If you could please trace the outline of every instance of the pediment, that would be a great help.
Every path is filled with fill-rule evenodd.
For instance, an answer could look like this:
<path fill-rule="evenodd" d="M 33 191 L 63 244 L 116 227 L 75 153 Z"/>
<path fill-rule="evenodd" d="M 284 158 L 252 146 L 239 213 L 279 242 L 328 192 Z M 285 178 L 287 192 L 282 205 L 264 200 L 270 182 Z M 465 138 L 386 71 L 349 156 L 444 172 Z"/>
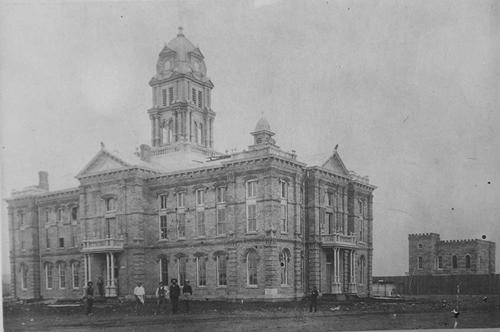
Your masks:
<path fill-rule="evenodd" d="M 88 174 L 103 172 L 118 169 L 122 169 L 131 166 L 131 165 L 122 160 L 103 149 L 80 171 L 76 177 L 78 178 Z"/>
<path fill-rule="evenodd" d="M 341 175 L 345 175 L 345 176 L 349 175 L 349 171 L 348 170 L 341 159 L 337 151 L 335 151 L 333 155 L 324 162 L 321 167 L 331 171 L 334 173 Z"/>

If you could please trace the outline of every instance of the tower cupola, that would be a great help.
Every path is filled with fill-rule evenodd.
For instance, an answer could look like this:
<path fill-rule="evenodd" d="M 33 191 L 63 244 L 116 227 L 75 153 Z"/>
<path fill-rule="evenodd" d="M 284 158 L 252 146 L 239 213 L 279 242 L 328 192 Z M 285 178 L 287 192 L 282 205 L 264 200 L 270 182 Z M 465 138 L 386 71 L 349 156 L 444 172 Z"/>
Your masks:
<path fill-rule="evenodd" d="M 275 135 L 275 134 L 271 129 L 269 122 L 263 117 L 257 122 L 254 132 L 250 133 L 253 135 L 254 139 L 254 145 L 269 144 L 275 144 L 275 140 L 271 137 Z"/>

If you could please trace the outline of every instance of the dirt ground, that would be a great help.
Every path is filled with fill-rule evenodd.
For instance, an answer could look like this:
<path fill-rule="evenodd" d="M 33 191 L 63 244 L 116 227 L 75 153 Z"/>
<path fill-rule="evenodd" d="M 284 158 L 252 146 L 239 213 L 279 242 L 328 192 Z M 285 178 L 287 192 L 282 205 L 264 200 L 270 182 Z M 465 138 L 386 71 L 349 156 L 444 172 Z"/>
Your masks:
<path fill-rule="evenodd" d="M 429 297 L 414 297 L 395 300 L 380 300 L 368 299 L 349 302 L 335 302 L 319 300 L 318 312 L 309 313 L 308 301 L 271 303 L 267 302 L 240 302 L 234 303 L 195 301 L 191 302 L 191 311 L 187 313 L 182 302 L 180 304 L 180 313 L 173 315 L 170 311 L 170 306 L 155 315 L 156 306 L 153 300 L 147 302 L 142 314 L 135 313 L 133 302 L 99 302 L 95 304 L 94 315 L 88 317 L 83 306 L 52 307 L 46 304 L 36 303 L 27 304 L 13 303 L 4 303 L 4 331 L 23 331 L 27 330 L 46 331 L 85 331 L 91 329 L 111 331 L 253 331 L 319 331 L 401 329 L 448 329 L 453 327 L 454 318 L 451 312 L 457 305 L 456 296 L 431 296 Z M 459 313 L 458 328 L 500 328 L 500 296 L 461 296 L 458 302 Z"/>

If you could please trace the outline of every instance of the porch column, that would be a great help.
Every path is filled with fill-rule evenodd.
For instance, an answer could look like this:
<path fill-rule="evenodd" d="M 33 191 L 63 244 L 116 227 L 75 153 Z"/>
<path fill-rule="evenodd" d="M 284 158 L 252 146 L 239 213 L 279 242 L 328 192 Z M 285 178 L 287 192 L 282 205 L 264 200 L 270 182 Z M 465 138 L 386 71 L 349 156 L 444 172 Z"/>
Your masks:
<path fill-rule="evenodd" d="M 109 263 L 110 265 L 109 253 L 106 253 L 106 289 L 110 284 L 110 280 Z"/>
<path fill-rule="evenodd" d="M 86 253 L 84 256 L 84 284 L 85 288 L 88 282 L 88 258 Z"/>
<path fill-rule="evenodd" d="M 332 286 L 332 293 L 337 294 L 341 293 L 340 288 L 340 282 L 339 284 L 340 279 L 339 274 L 340 276 L 340 264 L 339 260 L 340 256 L 339 252 L 339 248 L 334 248 L 334 282 Z"/>
<path fill-rule="evenodd" d="M 355 266 L 356 258 L 355 260 L 356 254 L 354 249 L 350 251 L 350 275 L 349 292 L 352 294 L 356 294 L 357 292 L 356 282 L 355 273 Z"/>
<path fill-rule="evenodd" d="M 114 254 L 112 253 L 110 253 L 111 263 L 111 285 L 114 289 L 115 285 L 115 283 L 114 278 L 115 280 L 114 271 Z"/>

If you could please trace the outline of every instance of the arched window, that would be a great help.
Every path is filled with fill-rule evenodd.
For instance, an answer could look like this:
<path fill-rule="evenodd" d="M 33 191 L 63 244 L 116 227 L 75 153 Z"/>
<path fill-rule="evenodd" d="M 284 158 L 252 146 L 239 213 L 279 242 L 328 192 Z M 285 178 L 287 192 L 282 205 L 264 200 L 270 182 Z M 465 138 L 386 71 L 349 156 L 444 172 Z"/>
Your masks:
<path fill-rule="evenodd" d="M 454 255 L 452 257 L 452 267 L 453 269 L 457 269 L 458 268 L 458 264 L 457 257 L 458 256 Z"/>
<path fill-rule="evenodd" d="M 168 128 L 164 126 L 163 128 L 162 126 L 161 135 L 161 142 L 162 146 L 164 144 L 170 143 L 168 141 Z"/>
<path fill-rule="evenodd" d="M 45 266 L 46 287 L 46 289 L 52 289 L 53 287 L 53 264 L 51 263 L 46 263 Z"/>
<path fill-rule="evenodd" d="M 359 280 L 360 284 L 365 284 L 366 282 L 366 262 L 365 257 L 366 256 L 362 255 L 359 260 L 360 268 L 360 275 Z"/>
<path fill-rule="evenodd" d="M 168 262 L 167 258 L 163 257 L 159 259 L 160 275 L 160 279 L 163 283 L 167 283 L 168 285 Z"/>
<path fill-rule="evenodd" d="M 281 253 L 279 257 L 280 261 L 281 279 L 281 285 L 287 285 L 289 284 L 288 277 L 289 270 L 290 254 L 288 250 L 289 249 L 284 249 Z"/>
<path fill-rule="evenodd" d="M 61 289 L 65 289 L 66 287 L 66 268 L 65 264 L 61 262 L 57 264 L 58 269 L 56 270 L 58 271 L 59 287 Z"/>
<path fill-rule="evenodd" d="M 470 269 L 471 267 L 471 259 L 470 255 L 466 255 L 465 258 L 465 265 L 466 269 Z"/>
<path fill-rule="evenodd" d="M 80 267 L 78 262 L 72 262 L 71 264 L 72 282 L 72 286 L 74 289 L 79 288 L 79 269 Z"/>
<path fill-rule="evenodd" d="M 216 257 L 216 261 L 217 265 L 216 266 L 217 286 L 227 286 L 227 255 L 224 253 L 219 253 Z"/>
<path fill-rule="evenodd" d="M 178 258 L 178 279 L 179 285 L 183 286 L 185 282 L 186 278 L 186 277 L 187 257 L 183 256 Z"/>
<path fill-rule="evenodd" d="M 252 286 L 257 286 L 258 283 L 257 278 L 257 264 L 258 260 L 257 253 L 254 251 L 250 251 L 247 255 L 247 285 Z"/>

